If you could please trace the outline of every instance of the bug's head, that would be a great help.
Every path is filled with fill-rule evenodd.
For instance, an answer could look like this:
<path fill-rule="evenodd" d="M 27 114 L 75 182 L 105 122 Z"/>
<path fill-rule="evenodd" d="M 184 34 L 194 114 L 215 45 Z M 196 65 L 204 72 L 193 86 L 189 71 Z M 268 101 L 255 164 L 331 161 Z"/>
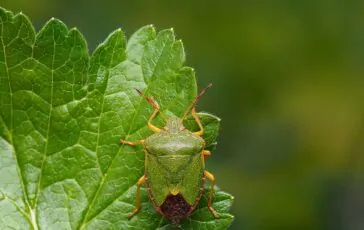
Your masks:
<path fill-rule="evenodd" d="M 211 83 L 206 87 L 199 93 L 191 104 L 186 111 L 183 116 L 179 119 L 179 123 L 182 124 L 183 124 L 183 121 L 196 105 L 199 100 L 204 93 L 211 87 L 212 87 L 212 83 Z"/>
<path fill-rule="evenodd" d="M 179 118 L 175 116 L 171 116 L 168 120 L 164 128 L 164 130 L 165 130 L 171 133 L 178 133 L 180 131 L 184 130 L 185 128 L 181 122 L 180 123 L 180 118 Z"/>

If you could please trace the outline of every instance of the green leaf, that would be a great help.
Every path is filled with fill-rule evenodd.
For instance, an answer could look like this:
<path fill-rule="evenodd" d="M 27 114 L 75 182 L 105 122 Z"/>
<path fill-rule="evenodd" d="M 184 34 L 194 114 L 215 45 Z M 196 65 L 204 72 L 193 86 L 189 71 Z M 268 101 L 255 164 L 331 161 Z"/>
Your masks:
<path fill-rule="evenodd" d="M 146 229 L 169 228 L 168 221 L 155 211 L 149 200 L 144 188 L 141 193 L 142 210 L 129 221 L 126 216 L 135 208 L 136 181 L 143 175 L 144 165 L 144 156 L 141 148 L 133 148 L 119 144 L 120 139 L 135 140 L 144 138 L 152 133 L 145 124 L 154 109 L 134 91 L 136 87 L 147 95 L 156 97 L 163 113 L 181 116 L 191 103 L 197 92 L 194 70 L 183 66 L 185 58 L 182 42 L 176 39 L 172 30 L 164 30 L 157 33 L 151 25 L 139 29 L 127 42 L 124 33 L 120 30 L 114 31 L 89 57 L 87 44 L 81 33 L 76 29 L 68 29 L 60 20 L 52 19 L 36 34 L 28 18 L 21 13 L 16 15 L 0 7 L 0 225 L 0 229 Z M 200 203 L 197 210 L 186 220 L 182 223 L 182 228 L 192 229 L 226 229 L 234 218 L 228 213 L 233 197 L 217 189 L 213 205 L 221 217 L 215 220 L 208 211 L 205 197 Z M 213 149 L 219 126 L 219 118 L 203 113 L 201 117 L 206 129 L 205 139 L 209 148 Z M 195 129 L 196 125 L 188 118 L 185 126 Z M 157 125 L 163 125 L 162 119 L 158 116 Z"/>

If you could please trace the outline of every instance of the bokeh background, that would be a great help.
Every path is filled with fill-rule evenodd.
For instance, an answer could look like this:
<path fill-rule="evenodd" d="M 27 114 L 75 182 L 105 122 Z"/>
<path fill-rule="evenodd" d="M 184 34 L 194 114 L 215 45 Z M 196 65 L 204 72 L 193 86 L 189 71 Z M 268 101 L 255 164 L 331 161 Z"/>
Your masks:
<path fill-rule="evenodd" d="M 246 0 L 174 1 L 169 0 L 159 1 L 136 0 L 132 1 L 110 0 L 97 1 L 87 0 L 1 0 L 0 5 L 15 12 L 21 11 L 30 17 L 38 31 L 50 17 L 59 18 L 70 27 L 78 27 L 88 41 L 90 52 L 115 29 L 121 27 L 129 36 L 143 25 L 153 24 L 160 29 L 174 27 L 177 37 L 183 40 L 187 56 L 187 65 L 195 67 L 200 88 L 211 82 L 215 85 L 201 101 L 199 109 L 214 113 L 222 118 L 222 129 L 217 149 L 207 163 L 209 170 L 216 175 L 218 186 L 234 195 L 236 199 L 232 211 L 236 217 L 231 229 L 254 230 L 283 229 L 322 230 L 364 230 L 364 1 L 321 0 L 285 1 Z"/>

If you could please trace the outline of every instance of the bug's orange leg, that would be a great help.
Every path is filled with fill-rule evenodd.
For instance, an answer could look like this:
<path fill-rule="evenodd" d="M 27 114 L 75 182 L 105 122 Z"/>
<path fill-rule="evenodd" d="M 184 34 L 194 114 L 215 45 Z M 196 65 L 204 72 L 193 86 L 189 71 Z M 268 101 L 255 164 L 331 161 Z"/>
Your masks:
<path fill-rule="evenodd" d="M 159 112 L 160 108 L 158 104 L 154 99 L 154 97 L 148 97 L 143 94 L 140 90 L 136 89 L 136 91 L 150 103 L 154 108 L 155 109 L 153 113 L 149 119 L 148 122 L 148 126 L 152 131 L 156 132 L 160 132 L 160 130 L 159 128 L 155 126 L 151 123 L 153 119 L 154 119 L 158 112 Z"/>
<path fill-rule="evenodd" d="M 207 157 L 211 156 L 211 152 L 208 150 L 202 150 L 201 154 L 203 155 L 204 159 L 208 158 Z"/>
<path fill-rule="evenodd" d="M 206 169 L 204 172 L 205 177 L 209 179 L 211 183 L 211 187 L 208 203 L 208 207 L 210 211 L 215 218 L 218 218 L 218 216 L 217 212 L 213 209 L 212 205 L 212 201 L 214 192 L 214 188 L 215 180 L 214 175 L 209 172 Z"/>
<path fill-rule="evenodd" d="M 135 146 L 141 144 L 145 143 L 144 142 L 144 140 L 141 140 L 133 142 L 128 141 L 124 140 L 120 140 L 121 145 L 122 144 L 126 144 L 131 146 Z"/>
<path fill-rule="evenodd" d="M 194 118 L 200 129 L 200 131 L 196 132 L 194 132 L 195 135 L 202 136 L 204 132 L 204 129 L 200 120 L 200 119 L 197 114 L 196 111 L 195 107 L 194 107 L 191 112 L 193 117 L 194 117 Z"/>
<path fill-rule="evenodd" d="M 145 182 L 145 178 L 146 178 L 144 174 L 138 181 L 137 183 L 136 200 L 136 208 L 128 215 L 128 219 L 129 219 L 139 211 L 141 207 L 140 206 L 140 189 L 141 185 Z"/>
<path fill-rule="evenodd" d="M 158 104 L 156 104 L 158 103 L 154 101 L 153 97 L 151 97 L 151 99 L 153 102 L 152 104 L 155 109 L 152 115 L 149 119 L 148 122 L 148 126 L 152 131 L 156 132 L 160 132 L 160 129 L 159 128 L 155 126 L 151 123 L 152 121 L 155 117 L 159 111 L 159 109 L 160 109 Z"/>

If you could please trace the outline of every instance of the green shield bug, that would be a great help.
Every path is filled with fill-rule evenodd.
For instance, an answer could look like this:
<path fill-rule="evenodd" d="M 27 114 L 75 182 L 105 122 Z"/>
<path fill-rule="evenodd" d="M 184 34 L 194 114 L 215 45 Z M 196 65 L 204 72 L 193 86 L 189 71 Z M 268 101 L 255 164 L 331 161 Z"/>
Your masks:
<path fill-rule="evenodd" d="M 134 142 L 121 140 L 121 143 L 133 146 L 140 144 L 143 145 L 145 156 L 145 168 L 144 175 L 137 181 L 136 204 L 136 208 L 132 211 L 128 217 L 129 219 L 140 210 L 140 187 L 144 182 L 147 188 L 148 194 L 151 201 L 157 211 L 171 221 L 173 225 L 179 224 L 181 220 L 189 216 L 195 209 L 204 191 L 204 182 L 206 178 L 211 181 L 211 188 L 208 203 L 208 208 L 214 217 L 218 219 L 218 215 L 212 207 L 212 202 L 215 180 L 213 175 L 205 169 L 205 158 L 211 154 L 209 150 L 205 150 L 205 142 L 202 137 L 204 129 L 199 117 L 196 112 L 195 106 L 200 98 L 212 84 L 209 84 L 195 99 L 191 105 L 181 118 L 175 117 L 170 117 L 165 126 L 161 129 L 153 125 L 152 121 L 161 109 L 153 97 L 148 97 L 138 90 L 136 91 L 142 96 L 154 107 L 154 111 L 148 121 L 148 127 L 155 133 L 145 139 Z M 197 132 L 193 132 L 187 129 L 183 125 L 183 120 L 190 112 L 201 130 Z"/>

